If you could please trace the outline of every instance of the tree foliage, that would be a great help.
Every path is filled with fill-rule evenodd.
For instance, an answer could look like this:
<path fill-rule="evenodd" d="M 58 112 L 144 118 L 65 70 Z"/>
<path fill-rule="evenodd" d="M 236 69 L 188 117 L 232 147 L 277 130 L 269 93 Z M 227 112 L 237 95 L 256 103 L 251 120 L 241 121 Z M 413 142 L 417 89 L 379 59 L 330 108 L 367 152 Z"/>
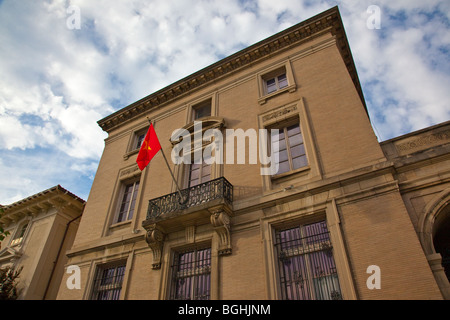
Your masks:
<path fill-rule="evenodd" d="M 20 275 L 22 268 L 15 270 L 9 267 L 4 268 L 0 268 L 0 300 L 16 300 L 19 294 L 17 287 L 17 279 Z"/>
<path fill-rule="evenodd" d="M 4 240 L 6 236 L 8 236 L 10 233 L 8 231 L 4 231 L 3 227 L 4 226 L 0 225 L 0 242 Z M 0 218 L 1 218 L 4 212 L 2 208 L 0 206 Z"/>

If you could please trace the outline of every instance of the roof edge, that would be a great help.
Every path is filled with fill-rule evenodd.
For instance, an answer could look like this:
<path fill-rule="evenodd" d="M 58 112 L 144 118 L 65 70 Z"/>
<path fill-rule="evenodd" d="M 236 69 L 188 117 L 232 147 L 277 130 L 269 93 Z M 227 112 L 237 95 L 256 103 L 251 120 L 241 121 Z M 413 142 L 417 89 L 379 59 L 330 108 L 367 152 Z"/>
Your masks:
<path fill-rule="evenodd" d="M 165 105 L 178 99 L 193 91 L 202 88 L 213 81 L 245 68 L 256 62 L 292 47 L 297 44 L 306 41 L 315 35 L 330 28 L 338 35 L 339 49 L 360 97 L 367 114 L 367 108 L 353 59 L 343 25 L 338 6 L 335 6 L 327 10 L 252 45 L 202 69 L 167 86 L 125 107 L 98 121 L 98 125 L 105 131 L 108 132 L 146 112 Z"/>
<path fill-rule="evenodd" d="M 87 202 L 86 201 L 64 188 L 60 185 L 56 185 L 58 186 L 55 186 L 40 192 L 8 205 L 5 205 L 1 206 L 1 207 L 6 215 L 8 210 L 12 210 L 19 206 L 27 204 L 28 202 L 35 201 L 43 197 L 48 194 L 56 192 L 60 192 L 68 195 L 78 202 L 82 205 L 83 205 Z"/>

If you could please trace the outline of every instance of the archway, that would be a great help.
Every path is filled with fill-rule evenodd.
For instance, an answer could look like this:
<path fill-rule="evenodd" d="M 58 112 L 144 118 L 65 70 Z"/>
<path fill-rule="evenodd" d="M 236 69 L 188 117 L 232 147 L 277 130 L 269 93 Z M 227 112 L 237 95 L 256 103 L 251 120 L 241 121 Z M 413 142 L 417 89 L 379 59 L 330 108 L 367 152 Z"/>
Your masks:
<path fill-rule="evenodd" d="M 434 223 L 433 230 L 433 243 L 435 251 L 442 256 L 442 266 L 449 282 L 450 282 L 450 205 L 446 205 L 436 218 Z"/>
<path fill-rule="evenodd" d="M 418 230 L 419 237 L 425 254 L 429 263 L 434 276 L 444 298 L 450 301 L 450 260 L 450 201 L 450 188 L 444 190 L 431 200 L 426 207 L 419 219 Z"/>

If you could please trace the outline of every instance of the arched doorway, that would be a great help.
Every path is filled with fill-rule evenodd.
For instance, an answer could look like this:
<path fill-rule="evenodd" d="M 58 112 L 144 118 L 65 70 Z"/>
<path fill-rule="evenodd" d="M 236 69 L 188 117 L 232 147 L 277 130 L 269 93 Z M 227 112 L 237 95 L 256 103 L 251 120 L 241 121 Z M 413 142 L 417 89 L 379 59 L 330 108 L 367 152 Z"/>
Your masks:
<path fill-rule="evenodd" d="M 442 256 L 442 266 L 444 269 L 447 278 L 450 283 L 450 205 L 447 205 L 439 214 L 436 218 L 433 229 L 433 243 L 435 251 Z"/>
<path fill-rule="evenodd" d="M 418 229 L 419 238 L 421 242 L 423 249 L 429 263 L 434 276 L 444 298 L 450 301 L 450 211 L 450 188 L 444 190 L 429 202 L 419 218 Z"/>

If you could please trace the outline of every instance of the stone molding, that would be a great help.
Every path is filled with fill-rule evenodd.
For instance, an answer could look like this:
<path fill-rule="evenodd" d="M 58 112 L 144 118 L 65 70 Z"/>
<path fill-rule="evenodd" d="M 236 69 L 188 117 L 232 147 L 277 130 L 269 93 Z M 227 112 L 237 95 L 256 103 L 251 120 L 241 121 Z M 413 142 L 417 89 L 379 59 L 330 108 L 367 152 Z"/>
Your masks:
<path fill-rule="evenodd" d="M 318 15 L 300 23 L 251 46 L 172 84 L 114 113 L 98 122 L 99 126 L 105 131 L 109 132 L 126 122 L 139 116 L 144 113 L 171 102 L 191 92 L 196 89 L 209 85 L 212 81 L 216 81 L 224 76 L 247 67 L 290 48 L 295 45 L 302 43 L 325 32 L 330 32 L 335 35 L 338 42 L 338 47 L 341 53 L 357 89 L 362 98 L 362 93 L 356 71 L 342 23 L 338 7 L 336 6 Z"/>

